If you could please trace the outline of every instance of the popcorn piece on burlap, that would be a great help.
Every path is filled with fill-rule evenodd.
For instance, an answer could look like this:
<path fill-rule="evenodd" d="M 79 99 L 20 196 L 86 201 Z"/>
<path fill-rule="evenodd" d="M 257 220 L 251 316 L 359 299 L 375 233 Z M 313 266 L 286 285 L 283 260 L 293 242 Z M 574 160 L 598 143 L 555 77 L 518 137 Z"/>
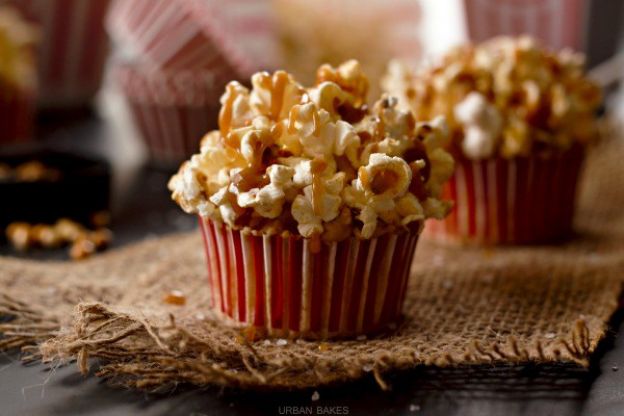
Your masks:
<path fill-rule="evenodd" d="M 371 373 L 384 388 L 383 373 L 424 364 L 442 366 L 465 364 L 539 362 L 572 362 L 584 366 L 607 329 L 607 321 L 616 309 L 624 276 L 624 214 L 624 188 L 622 184 L 624 144 L 613 141 L 595 149 L 588 162 L 577 224 L 582 236 L 562 246 L 486 249 L 446 248 L 423 244 L 419 246 L 405 310 L 406 318 L 395 333 L 364 340 L 325 342 L 282 340 L 247 342 L 239 330 L 221 326 L 214 321 L 208 309 L 209 302 L 203 251 L 198 233 L 178 235 L 144 242 L 78 263 L 45 263 L 5 258 L 0 259 L 0 314 L 13 317 L 0 322 L 0 350 L 23 347 L 26 359 L 60 360 L 76 358 L 81 371 L 87 371 L 88 358 L 99 357 L 98 374 L 127 386 L 156 389 L 186 382 L 201 386 L 209 384 L 271 389 L 312 387 L 350 381 Z M 184 306 L 167 305 L 162 298 L 172 290 L 181 290 L 187 299 Z"/>

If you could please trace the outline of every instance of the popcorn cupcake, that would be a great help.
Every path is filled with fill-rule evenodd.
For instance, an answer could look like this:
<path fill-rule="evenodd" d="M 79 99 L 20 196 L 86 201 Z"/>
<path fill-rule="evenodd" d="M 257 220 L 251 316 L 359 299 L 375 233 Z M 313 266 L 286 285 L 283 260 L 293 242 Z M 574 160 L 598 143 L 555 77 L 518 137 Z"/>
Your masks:
<path fill-rule="evenodd" d="M 377 331 L 399 320 L 415 246 L 426 218 L 444 218 L 451 204 L 438 198 L 443 185 L 453 171 L 453 159 L 443 148 L 446 144 L 446 134 L 441 118 L 429 123 L 417 123 L 410 112 L 397 110 L 395 98 L 383 97 L 370 110 L 366 104 L 368 82 L 357 61 L 348 61 L 336 69 L 326 64 L 318 68 L 316 86 L 306 89 L 285 71 L 255 73 L 251 79 L 251 90 L 236 82 L 229 83 L 221 100 L 219 130 L 208 133 L 202 141 L 200 152 L 184 163 L 169 184 L 173 198 L 186 212 L 198 214 L 205 243 L 213 308 L 230 321 L 251 328 L 259 335 L 318 338 L 341 337 Z"/>
<path fill-rule="evenodd" d="M 34 121 L 34 110 L 36 94 L 36 73 L 34 53 L 37 37 L 36 29 L 24 21 L 14 9 L 7 7 L 0 7 L 0 143 L 23 141 L 31 138 Z"/>
<path fill-rule="evenodd" d="M 385 91 L 398 96 L 401 108 L 408 108 L 418 117 L 427 118 L 442 115 L 447 118 L 451 133 L 450 150 L 457 162 L 455 173 L 444 189 L 443 196 L 456 201 L 456 207 L 444 221 L 431 221 L 426 233 L 438 239 L 489 244 L 547 242 L 563 238 L 571 233 L 577 180 L 587 145 L 597 138 L 596 112 L 601 100 L 600 89 L 583 75 L 583 57 L 566 50 L 556 53 L 543 49 L 528 37 L 513 38 L 500 37 L 476 46 L 468 45 L 455 49 L 445 56 L 440 64 L 419 73 L 412 73 L 399 63 L 393 62 L 383 82 Z"/>

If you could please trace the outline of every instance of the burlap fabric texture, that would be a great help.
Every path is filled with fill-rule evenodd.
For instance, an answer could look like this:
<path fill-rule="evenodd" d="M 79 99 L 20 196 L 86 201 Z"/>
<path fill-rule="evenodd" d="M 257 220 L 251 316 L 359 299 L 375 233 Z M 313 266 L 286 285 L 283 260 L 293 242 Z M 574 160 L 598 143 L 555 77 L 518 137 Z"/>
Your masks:
<path fill-rule="evenodd" d="M 624 275 L 624 182 L 623 143 L 613 140 L 594 149 L 586 166 L 577 221 L 578 237 L 562 246 L 486 249 L 431 246 L 424 241 L 419 245 L 405 309 L 405 319 L 396 332 L 367 339 L 330 342 L 267 340 L 249 342 L 239 330 L 223 327 L 213 320 L 208 305 L 206 270 L 199 232 L 146 241 L 78 263 L 39 262 L 0 258 L 0 314 L 7 316 L 0 323 L 0 350 L 22 348 L 25 359 L 51 361 L 76 359 L 80 370 L 86 372 L 91 358 L 98 358 L 97 374 L 130 387 L 157 389 L 181 383 L 275 389 L 316 387 L 374 376 L 383 388 L 386 372 L 424 365 L 449 366 L 464 364 L 542 362 L 572 362 L 583 366 L 607 330 L 607 322 L 617 307 Z M 163 296 L 173 289 L 182 290 L 188 300 L 183 307 L 163 303 Z"/>

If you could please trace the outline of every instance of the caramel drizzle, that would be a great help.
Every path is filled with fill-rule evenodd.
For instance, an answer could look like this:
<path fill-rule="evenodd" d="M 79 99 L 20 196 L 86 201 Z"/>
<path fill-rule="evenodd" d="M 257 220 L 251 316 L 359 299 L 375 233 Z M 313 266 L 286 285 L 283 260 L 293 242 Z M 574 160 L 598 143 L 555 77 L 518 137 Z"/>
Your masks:
<path fill-rule="evenodd" d="M 232 85 L 228 85 L 226 91 L 228 95 L 228 99 L 223 105 L 219 113 L 218 124 L 219 122 L 220 132 L 222 137 L 226 137 L 227 133 L 230 131 L 231 127 L 233 113 L 233 103 L 236 98 L 236 94 L 234 92 L 234 88 Z"/>
<path fill-rule="evenodd" d="M 278 121 L 284 102 L 284 93 L 289 80 L 288 74 L 284 71 L 276 71 L 272 77 L 268 77 L 263 80 L 263 86 L 271 91 L 270 115 L 273 120 Z"/>
<path fill-rule="evenodd" d="M 320 235 L 319 233 L 315 233 L 310 236 L 309 242 L 310 241 L 309 249 L 311 253 L 315 254 L 320 252 L 321 250 L 321 240 Z"/>
<path fill-rule="evenodd" d="M 289 112 L 288 125 L 287 130 L 289 134 L 296 134 L 296 127 L 295 123 L 300 113 L 300 106 L 293 106 Z M 313 130 L 312 134 L 316 137 L 320 137 L 320 119 L 317 111 L 313 110 L 312 114 Z"/>
<path fill-rule="evenodd" d="M 323 159 L 316 158 L 311 161 L 312 187 L 312 202 L 314 214 L 317 216 L 320 216 L 323 210 L 323 206 L 322 195 L 324 192 L 324 185 L 321 177 L 321 173 L 327 168 L 327 164 Z"/>

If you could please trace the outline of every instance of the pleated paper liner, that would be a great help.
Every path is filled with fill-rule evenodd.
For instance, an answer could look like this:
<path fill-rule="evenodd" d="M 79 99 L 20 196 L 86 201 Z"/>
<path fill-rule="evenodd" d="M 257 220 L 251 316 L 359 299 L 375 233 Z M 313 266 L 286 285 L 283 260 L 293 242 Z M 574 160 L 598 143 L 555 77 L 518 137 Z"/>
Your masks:
<path fill-rule="evenodd" d="M 470 38 L 474 41 L 479 42 L 484 41 L 498 35 L 517 35 L 526 34 L 536 38 L 543 42 L 548 46 L 556 49 L 571 48 L 579 51 L 583 46 L 583 26 L 589 12 L 589 1 L 583 0 L 463 0 L 466 12 L 466 22 Z"/>
<path fill-rule="evenodd" d="M 266 0 L 231 0 L 224 2 L 205 0 L 135 0 L 131 2 L 116 0 L 113 5 L 107 24 L 109 32 L 120 48 L 128 50 L 134 59 L 144 60 L 155 66 L 172 70 L 189 70 L 212 69 L 219 64 L 233 71 L 231 78 L 246 78 L 259 69 L 268 69 L 277 63 L 276 38 L 272 32 L 271 2 Z"/>
<path fill-rule="evenodd" d="M 136 63 L 116 62 L 112 64 L 112 79 L 126 99 L 131 110 L 131 116 L 149 152 L 152 161 L 168 164 L 179 163 L 198 151 L 200 141 L 206 133 L 216 128 L 219 108 L 219 99 L 226 83 L 226 74 L 209 70 L 197 71 L 161 71 Z"/>
<path fill-rule="evenodd" d="M 31 20 L 41 26 L 41 45 L 39 49 L 38 62 L 39 83 L 41 88 L 39 102 L 44 108 L 54 108 L 88 104 L 100 87 L 105 62 L 108 51 L 108 39 L 104 30 L 104 19 L 111 0 L 9 0 L 10 4 L 18 8 Z"/>
<path fill-rule="evenodd" d="M 258 336 L 285 337 L 300 337 L 320 339 L 352 336 L 379 331 L 398 324 L 402 311 L 409 272 L 419 235 L 418 226 L 413 230 L 366 240 L 352 238 L 339 242 L 327 243 L 321 242 L 317 251 L 309 240 L 294 236 L 256 236 L 230 228 L 223 224 L 199 218 L 206 251 L 212 307 L 231 321 L 254 331 Z"/>
<path fill-rule="evenodd" d="M 445 220 L 428 222 L 424 236 L 441 241 L 486 244 L 517 244 L 546 243 L 564 239 L 571 236 L 577 184 L 585 152 L 578 145 L 568 150 L 543 156 L 539 155 L 509 159 L 498 158 L 479 161 L 472 161 L 464 158 L 456 160 L 456 170 L 449 182 L 445 185 L 443 193 L 445 198 L 456 202 L 450 215 Z"/>
<path fill-rule="evenodd" d="M 327 386 L 373 376 L 384 387 L 387 373 L 423 366 L 491 366 L 531 363 L 566 363 L 586 367 L 598 344 L 609 330 L 608 321 L 617 308 L 624 278 L 624 214 L 623 163 L 624 141 L 614 140 L 590 150 L 583 177 L 580 202 L 575 221 L 581 236 L 563 245 L 483 248 L 434 245 L 420 240 L 407 290 L 403 321 L 393 333 L 358 339 L 322 341 L 267 339 L 248 343 L 242 332 L 214 318 L 211 310 L 212 296 L 207 283 L 206 261 L 200 232 L 154 239 L 105 253 L 80 263 L 42 262 L 0 257 L 0 314 L 11 317 L 0 321 L 0 350 L 24 347 L 25 359 L 68 362 L 75 359 L 82 372 L 93 364 L 97 375 L 128 387 L 161 390 L 187 383 L 198 386 L 216 385 L 271 390 Z M 164 299 L 173 289 L 183 292 L 184 305 L 166 303 Z"/>

